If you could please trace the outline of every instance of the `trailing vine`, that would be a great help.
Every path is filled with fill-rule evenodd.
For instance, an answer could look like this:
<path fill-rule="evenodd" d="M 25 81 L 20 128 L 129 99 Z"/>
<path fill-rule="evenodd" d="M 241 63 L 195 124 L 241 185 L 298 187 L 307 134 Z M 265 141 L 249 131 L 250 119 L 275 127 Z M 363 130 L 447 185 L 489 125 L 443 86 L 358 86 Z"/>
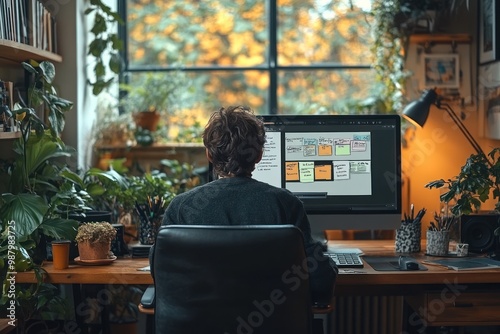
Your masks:
<path fill-rule="evenodd" d="M 109 78 L 108 73 L 119 74 L 121 70 L 121 61 L 120 52 L 123 48 L 123 42 L 120 38 L 117 33 L 113 33 L 111 27 L 117 24 L 123 24 L 123 20 L 118 13 L 114 11 L 100 0 L 90 0 L 89 5 L 85 12 L 85 15 L 94 14 L 94 19 L 92 27 L 90 31 L 94 38 L 89 42 L 87 54 L 93 57 L 95 62 L 93 69 L 95 76 L 95 82 L 87 80 L 88 84 L 92 87 L 92 91 L 94 95 L 98 95 L 112 84 L 114 77 Z M 109 52 L 109 60 L 106 62 L 107 57 L 103 57 L 104 52 Z"/>
<path fill-rule="evenodd" d="M 383 109 L 383 113 L 399 113 L 405 103 L 405 85 L 407 78 L 411 76 L 411 72 L 404 68 L 409 35 L 402 27 L 400 23 L 400 15 L 401 1 L 397 0 L 391 1 L 377 0 L 374 1 L 372 10 L 375 23 L 373 28 L 374 40 L 371 50 L 374 56 L 374 63 L 373 67 L 376 73 L 376 80 L 382 84 L 382 90 L 379 95 Z"/>
<path fill-rule="evenodd" d="M 469 9 L 469 0 L 374 0 L 372 10 L 375 23 L 373 27 L 374 43 L 371 48 L 374 59 L 374 68 L 376 72 L 376 80 L 381 83 L 383 88 L 379 95 L 383 113 L 399 113 L 407 102 L 405 95 L 406 80 L 412 75 L 411 71 L 405 69 L 405 62 L 408 49 L 410 36 L 415 30 L 415 22 L 428 10 L 437 10 L 442 16 L 453 15 L 464 3 Z"/>

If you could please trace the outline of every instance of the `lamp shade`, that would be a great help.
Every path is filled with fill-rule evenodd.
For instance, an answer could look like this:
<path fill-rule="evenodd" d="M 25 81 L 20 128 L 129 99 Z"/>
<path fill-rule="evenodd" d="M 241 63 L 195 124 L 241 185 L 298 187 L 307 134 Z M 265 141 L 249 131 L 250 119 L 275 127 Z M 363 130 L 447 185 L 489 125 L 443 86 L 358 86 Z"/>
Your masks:
<path fill-rule="evenodd" d="M 434 89 L 430 89 L 425 91 L 419 99 L 408 104 L 403 111 L 403 117 L 413 124 L 417 126 L 422 127 L 425 123 L 427 119 L 431 105 L 435 102 L 437 98 L 437 94 Z"/>

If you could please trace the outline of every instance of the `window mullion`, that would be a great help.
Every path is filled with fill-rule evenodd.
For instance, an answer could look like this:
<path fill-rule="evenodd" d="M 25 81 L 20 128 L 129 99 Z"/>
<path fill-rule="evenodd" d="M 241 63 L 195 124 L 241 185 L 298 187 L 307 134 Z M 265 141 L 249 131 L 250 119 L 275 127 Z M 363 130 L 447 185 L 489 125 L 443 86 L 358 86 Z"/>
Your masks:
<path fill-rule="evenodd" d="M 277 21 L 277 0 L 269 0 L 269 22 L 268 26 L 269 42 L 269 53 L 268 57 L 269 77 L 269 104 L 268 109 L 271 114 L 278 114 L 277 87 L 278 83 L 277 62 L 277 30 L 278 26 Z"/>

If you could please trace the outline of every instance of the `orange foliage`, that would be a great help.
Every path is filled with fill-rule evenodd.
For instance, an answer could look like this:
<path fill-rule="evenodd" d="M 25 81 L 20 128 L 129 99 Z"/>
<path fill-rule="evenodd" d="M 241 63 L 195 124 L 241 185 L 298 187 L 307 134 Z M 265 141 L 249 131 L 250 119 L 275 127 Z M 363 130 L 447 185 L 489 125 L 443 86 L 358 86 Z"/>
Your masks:
<path fill-rule="evenodd" d="M 267 10 L 265 1 L 258 2 L 249 7 L 246 0 L 223 0 L 204 2 L 185 0 L 186 7 L 179 0 L 141 0 L 130 2 L 129 7 L 136 8 L 153 3 L 158 8 L 151 14 L 141 17 L 130 9 L 128 20 L 138 22 L 133 26 L 129 26 L 129 44 L 135 48 L 130 61 L 148 65 L 157 62 L 161 65 L 172 64 L 180 59 L 186 59 L 185 66 L 195 65 L 202 66 L 211 65 L 252 67 L 266 64 L 268 52 L 267 27 Z M 369 44 L 362 41 L 369 41 L 369 27 L 363 14 L 356 14 L 348 7 L 342 7 L 342 2 L 331 1 L 329 9 L 333 12 L 327 16 L 314 12 L 318 3 L 311 0 L 277 0 L 279 21 L 278 64 L 282 66 L 316 64 L 336 62 L 346 64 L 369 64 Z M 314 103 L 331 106 L 333 100 L 355 97 L 366 97 L 367 75 L 354 71 L 305 71 L 281 76 L 278 97 L 300 100 L 301 104 Z M 222 101 L 226 104 L 247 103 L 252 106 L 264 106 L 266 94 L 248 92 L 255 91 L 265 92 L 269 86 L 268 72 L 255 70 L 243 72 L 244 80 L 235 80 L 239 76 L 222 72 L 209 73 L 208 80 L 203 87 L 197 87 L 211 102 Z M 181 25 L 164 24 L 168 9 L 169 19 Z M 160 43 L 165 44 L 165 48 L 154 48 Z M 204 10 L 203 15 L 198 14 L 199 10 Z M 170 12 L 174 5 L 176 11 Z"/>

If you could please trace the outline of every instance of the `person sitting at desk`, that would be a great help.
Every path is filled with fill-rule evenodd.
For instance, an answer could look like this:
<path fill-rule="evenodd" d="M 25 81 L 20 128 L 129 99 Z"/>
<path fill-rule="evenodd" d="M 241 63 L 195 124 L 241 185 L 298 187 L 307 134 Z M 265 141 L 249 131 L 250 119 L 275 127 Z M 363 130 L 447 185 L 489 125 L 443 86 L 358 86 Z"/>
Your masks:
<path fill-rule="evenodd" d="M 163 225 L 266 225 L 289 224 L 297 226 L 303 232 L 306 255 L 309 259 L 315 259 L 317 263 L 309 273 L 311 296 L 314 302 L 327 305 L 331 300 L 338 270 L 334 262 L 323 254 L 321 243 L 314 241 L 311 235 L 311 228 L 302 202 L 288 190 L 275 187 L 251 178 L 256 165 L 262 158 L 265 139 L 264 123 L 253 112 L 250 108 L 243 106 L 231 106 L 219 110 L 212 114 L 203 134 L 203 140 L 208 160 L 212 163 L 217 179 L 176 196 L 168 206 L 164 215 Z M 151 273 L 154 277 L 152 256 L 154 249 L 152 248 L 150 254 Z"/>

